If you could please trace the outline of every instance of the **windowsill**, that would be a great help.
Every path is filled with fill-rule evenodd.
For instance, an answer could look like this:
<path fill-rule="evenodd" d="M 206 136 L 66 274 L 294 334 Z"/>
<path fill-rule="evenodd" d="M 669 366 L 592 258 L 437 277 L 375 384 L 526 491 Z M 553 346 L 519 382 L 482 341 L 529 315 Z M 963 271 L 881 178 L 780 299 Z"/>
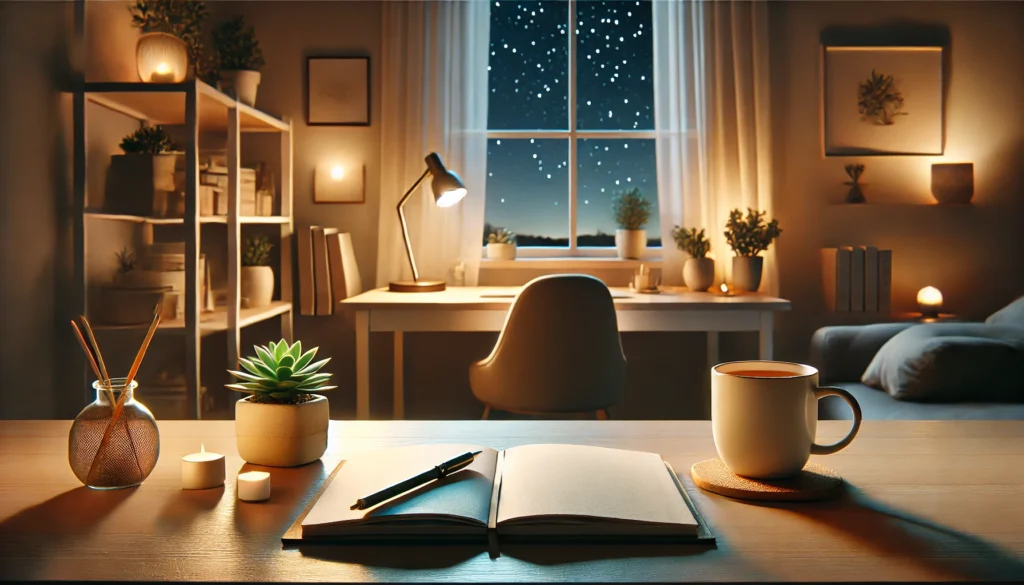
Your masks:
<path fill-rule="evenodd" d="M 512 269 L 543 270 L 554 269 L 635 269 L 642 264 L 654 268 L 660 268 L 662 264 L 661 258 L 647 258 L 638 260 L 630 259 L 621 259 L 614 257 L 524 257 L 511 260 L 498 260 L 483 258 L 481 264 L 481 270 Z"/>

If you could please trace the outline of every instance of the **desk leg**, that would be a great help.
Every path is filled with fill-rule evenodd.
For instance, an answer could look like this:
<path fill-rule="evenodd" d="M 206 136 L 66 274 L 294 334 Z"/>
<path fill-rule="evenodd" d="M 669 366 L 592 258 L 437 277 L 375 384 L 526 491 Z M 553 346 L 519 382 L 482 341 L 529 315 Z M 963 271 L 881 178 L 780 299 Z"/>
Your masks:
<path fill-rule="evenodd" d="M 356 418 L 360 420 L 368 420 L 370 416 L 370 353 L 369 349 L 370 335 L 370 314 L 366 311 L 357 311 L 355 315 L 356 355 Z"/>
<path fill-rule="evenodd" d="M 396 421 L 404 419 L 404 338 L 403 332 L 395 330 L 394 333 L 394 361 L 393 366 L 394 370 L 393 385 L 393 417 Z"/>
<path fill-rule="evenodd" d="M 719 331 L 707 331 L 707 362 L 706 375 L 704 387 L 705 391 L 701 394 L 702 400 L 702 415 L 705 420 L 710 420 L 711 408 L 711 369 L 719 363 Z"/>
<path fill-rule="evenodd" d="M 773 338 L 774 314 L 770 311 L 763 311 L 760 316 L 759 339 L 759 359 L 764 360 L 773 360 Z"/>

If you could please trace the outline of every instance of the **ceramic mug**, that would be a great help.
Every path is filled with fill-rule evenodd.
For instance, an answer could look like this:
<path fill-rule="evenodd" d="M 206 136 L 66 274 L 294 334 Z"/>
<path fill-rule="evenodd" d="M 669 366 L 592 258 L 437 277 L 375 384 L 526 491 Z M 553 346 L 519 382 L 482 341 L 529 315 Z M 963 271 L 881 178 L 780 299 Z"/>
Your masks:
<path fill-rule="evenodd" d="M 719 455 L 728 468 L 737 475 L 759 479 L 781 478 L 796 475 L 806 464 L 811 454 L 820 455 L 835 453 L 850 444 L 858 432 L 862 417 L 860 406 L 850 393 L 838 387 L 818 387 L 818 371 L 813 367 L 794 363 L 770 361 L 742 361 L 719 364 L 711 369 L 711 411 L 714 442 Z M 817 400 L 826 396 L 838 396 L 847 402 L 853 412 L 853 423 L 847 436 L 833 445 L 816 444 Z"/>

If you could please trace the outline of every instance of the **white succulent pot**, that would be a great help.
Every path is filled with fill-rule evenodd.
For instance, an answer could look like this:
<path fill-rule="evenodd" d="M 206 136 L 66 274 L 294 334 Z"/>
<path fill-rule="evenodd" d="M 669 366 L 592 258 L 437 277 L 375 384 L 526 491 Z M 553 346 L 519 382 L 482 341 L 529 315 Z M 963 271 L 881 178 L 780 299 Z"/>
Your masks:
<path fill-rule="evenodd" d="M 705 291 L 714 284 L 715 272 L 715 264 L 713 259 L 704 257 L 706 258 L 691 258 L 686 261 L 683 268 L 683 277 L 685 285 L 692 291 Z"/>
<path fill-rule="evenodd" d="M 259 307 L 269 305 L 272 300 L 274 292 L 274 276 L 273 269 L 268 266 L 242 266 L 241 271 L 241 297 L 248 299 L 248 307 Z"/>
<path fill-rule="evenodd" d="M 261 78 L 261 73 L 258 71 L 244 70 L 226 70 L 220 72 L 220 89 L 225 93 L 234 97 L 244 104 L 251 106 L 255 105 L 257 91 Z"/>
<path fill-rule="evenodd" d="M 514 260 L 516 257 L 516 248 L 515 244 L 503 243 L 488 243 L 486 248 L 488 259 L 497 260 Z"/>
<path fill-rule="evenodd" d="M 646 247 L 647 238 L 646 235 L 646 230 L 633 230 L 617 229 L 615 235 L 616 248 L 619 259 L 637 259 L 641 258 Z"/>
<path fill-rule="evenodd" d="M 238 401 L 236 405 L 235 419 L 236 442 L 239 455 L 244 461 L 252 464 L 276 467 L 295 467 L 319 460 L 326 450 L 328 441 L 329 405 L 327 398 L 314 394 L 315 399 L 297 404 L 268 404 L 251 402 L 248 397 Z"/>
<path fill-rule="evenodd" d="M 751 292 L 756 292 L 759 288 L 762 276 L 763 262 L 763 258 L 759 256 L 755 257 L 745 257 L 737 256 L 732 258 L 732 284 L 735 289 Z"/>

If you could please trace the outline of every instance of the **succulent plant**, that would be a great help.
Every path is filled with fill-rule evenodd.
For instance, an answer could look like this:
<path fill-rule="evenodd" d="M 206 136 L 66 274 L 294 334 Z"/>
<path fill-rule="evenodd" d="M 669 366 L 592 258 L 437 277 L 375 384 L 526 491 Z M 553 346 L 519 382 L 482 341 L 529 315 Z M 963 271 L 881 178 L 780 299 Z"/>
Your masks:
<path fill-rule="evenodd" d="M 256 357 L 240 358 L 239 363 L 245 371 L 228 371 L 242 382 L 225 385 L 227 388 L 252 395 L 254 401 L 272 403 L 294 403 L 303 402 L 311 394 L 333 389 L 337 387 L 326 385 L 332 374 L 318 372 L 331 358 L 312 362 L 319 348 L 313 348 L 303 353 L 300 340 L 290 345 L 283 339 L 277 342 L 271 342 L 266 346 L 254 346 Z"/>
<path fill-rule="evenodd" d="M 515 233 L 504 228 L 497 228 L 488 235 L 488 244 L 515 244 L 516 237 Z"/>
<path fill-rule="evenodd" d="M 267 236 L 258 236 L 246 239 L 246 246 L 241 259 L 243 266 L 265 266 L 269 264 L 270 254 L 273 247 Z"/>
<path fill-rule="evenodd" d="M 160 125 L 149 127 L 143 127 L 124 137 L 119 145 L 124 154 L 147 154 L 151 155 L 162 154 L 177 150 L 178 148 L 169 135 Z"/>
<path fill-rule="evenodd" d="M 711 248 L 711 242 L 706 238 L 704 229 L 698 230 L 695 228 L 688 229 L 677 226 L 672 230 L 672 235 L 676 243 L 678 249 L 684 251 L 693 258 L 705 258 Z"/>
<path fill-rule="evenodd" d="M 115 254 L 118 261 L 118 274 L 126 274 L 134 270 L 136 263 L 136 258 L 134 253 L 126 248 L 123 248 Z"/>
<path fill-rule="evenodd" d="M 619 194 L 613 202 L 613 210 L 618 228 L 626 230 L 642 230 L 650 217 L 650 202 L 646 200 L 637 187 Z"/>
<path fill-rule="evenodd" d="M 240 16 L 220 24 L 213 34 L 214 44 L 217 55 L 217 63 L 220 71 L 239 70 L 259 71 L 265 64 L 262 52 L 252 26 L 246 27 L 243 17 Z"/>
<path fill-rule="evenodd" d="M 767 250 L 770 244 L 781 235 L 782 231 L 778 225 L 778 221 L 774 219 L 766 223 L 764 219 L 766 211 L 758 211 L 748 208 L 746 218 L 740 209 L 734 209 L 730 212 L 726 227 L 725 236 L 728 243 L 737 256 L 746 257 L 756 257 L 763 251 Z"/>

